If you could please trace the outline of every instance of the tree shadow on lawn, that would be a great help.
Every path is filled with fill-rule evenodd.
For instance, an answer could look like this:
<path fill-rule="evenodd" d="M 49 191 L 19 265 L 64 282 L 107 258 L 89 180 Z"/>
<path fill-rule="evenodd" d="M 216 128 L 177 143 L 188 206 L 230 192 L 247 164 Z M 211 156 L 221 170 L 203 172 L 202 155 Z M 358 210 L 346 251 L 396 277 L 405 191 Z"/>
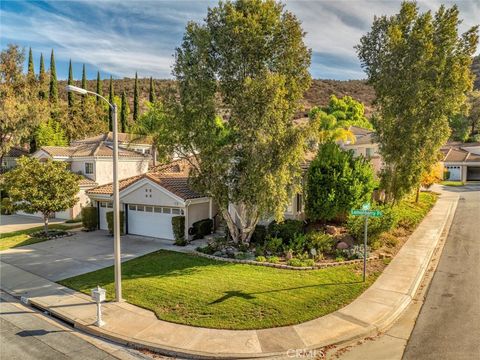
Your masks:
<path fill-rule="evenodd" d="M 223 296 L 212 302 L 208 304 L 210 305 L 219 304 L 231 298 L 237 297 L 238 298 L 242 298 L 246 300 L 252 300 L 256 298 L 254 295 L 270 293 L 286 291 L 302 289 L 307 288 L 312 288 L 324 286 L 330 286 L 347 285 L 360 284 L 364 281 L 354 281 L 352 282 L 328 283 L 321 284 L 309 285 L 294 287 L 282 289 L 271 290 L 256 292 L 246 293 L 241 290 L 225 291 Z"/>

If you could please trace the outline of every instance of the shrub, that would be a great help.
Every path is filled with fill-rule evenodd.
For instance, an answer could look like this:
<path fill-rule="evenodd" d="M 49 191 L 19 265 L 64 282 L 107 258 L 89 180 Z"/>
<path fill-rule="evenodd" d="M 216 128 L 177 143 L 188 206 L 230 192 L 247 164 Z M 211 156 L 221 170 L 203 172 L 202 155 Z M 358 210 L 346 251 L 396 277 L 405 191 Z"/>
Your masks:
<path fill-rule="evenodd" d="M 364 255 L 363 252 L 363 245 L 354 245 L 352 248 L 346 249 L 342 251 L 345 257 L 349 260 L 358 259 L 362 259 Z M 367 258 L 369 253 L 369 248 L 367 245 Z"/>
<path fill-rule="evenodd" d="M 82 208 L 81 213 L 83 227 L 88 231 L 93 231 L 97 229 L 98 229 L 98 211 L 97 207 L 90 206 Z"/>
<path fill-rule="evenodd" d="M 15 211 L 15 207 L 10 198 L 6 197 L 1 200 L 0 211 L 1 215 L 10 215 L 14 213 Z"/>
<path fill-rule="evenodd" d="M 307 234 L 307 239 L 306 246 L 309 252 L 314 249 L 318 252 L 316 253 L 321 253 L 326 254 L 331 253 L 335 245 L 335 239 L 331 235 L 317 231 L 313 231 Z"/>
<path fill-rule="evenodd" d="M 275 264 L 279 263 L 280 261 L 279 257 L 275 256 L 270 256 L 266 258 L 267 262 Z"/>
<path fill-rule="evenodd" d="M 355 158 L 352 151 L 343 151 L 336 143 L 327 143 L 320 146 L 317 156 L 312 162 L 308 170 L 306 180 L 306 191 L 305 208 L 308 218 L 312 220 L 321 220 L 326 221 L 345 216 L 350 209 L 363 203 L 370 200 L 375 184 L 372 167 L 368 160 L 361 156 Z"/>
<path fill-rule="evenodd" d="M 108 229 L 111 235 L 113 235 L 113 211 L 110 211 L 106 213 L 106 218 L 108 226 Z M 120 233 L 123 234 L 124 234 L 124 212 L 122 211 L 120 211 Z"/>
<path fill-rule="evenodd" d="M 266 262 L 267 260 L 265 256 L 257 256 L 255 260 L 258 262 Z"/>
<path fill-rule="evenodd" d="M 258 224 L 259 225 L 256 225 L 250 241 L 251 243 L 259 245 L 263 245 L 265 242 L 267 235 L 267 229 L 268 229 L 266 225 L 262 225 Z"/>
<path fill-rule="evenodd" d="M 287 261 L 287 265 L 297 267 L 302 267 L 303 265 L 303 264 L 302 260 L 295 258 L 293 258 Z"/>
<path fill-rule="evenodd" d="M 77 217 L 77 218 L 67 220 L 67 221 L 64 222 L 66 223 L 78 223 L 82 222 L 82 218 L 81 217 Z"/>
<path fill-rule="evenodd" d="M 190 231 L 189 232 L 190 235 L 193 235 L 193 239 L 198 239 L 202 238 L 206 235 L 208 235 L 212 233 L 213 229 L 213 220 L 211 219 L 204 219 L 193 223 Z"/>
<path fill-rule="evenodd" d="M 173 216 L 171 220 L 172 224 L 172 228 L 174 235 L 175 241 L 175 245 L 181 246 L 185 246 L 189 242 L 185 238 L 185 217 L 183 216 Z"/>
<path fill-rule="evenodd" d="M 398 238 L 392 234 L 388 233 L 384 233 L 381 237 L 380 239 L 382 243 L 384 243 L 387 247 L 392 248 L 396 247 L 398 243 Z"/>
<path fill-rule="evenodd" d="M 344 257 L 341 256 L 337 256 L 335 259 L 336 262 L 341 262 L 345 261 Z"/>
<path fill-rule="evenodd" d="M 296 234 L 304 234 L 304 222 L 297 220 L 288 219 L 280 223 L 272 222 L 268 228 L 268 232 L 270 236 L 280 238 L 288 242 L 294 238 Z"/>
<path fill-rule="evenodd" d="M 296 255 L 302 254 L 306 251 L 307 239 L 306 235 L 302 233 L 296 233 L 292 239 L 286 244 L 285 245 L 285 252 L 288 252 L 290 249 L 293 253 L 294 254 L 298 254 Z"/>
<path fill-rule="evenodd" d="M 273 237 L 267 237 L 265 245 L 265 251 L 270 252 L 268 253 L 274 254 L 278 253 L 282 245 L 283 241 L 281 238 Z"/>
<path fill-rule="evenodd" d="M 202 247 L 198 247 L 197 246 L 196 251 L 206 254 L 211 255 L 217 251 L 210 246 L 211 245 L 207 245 Z"/>
<path fill-rule="evenodd" d="M 397 216 L 390 206 L 378 206 L 374 208 L 382 211 L 382 217 L 368 217 L 368 242 L 369 244 L 373 241 L 378 239 L 381 234 L 392 229 L 397 223 Z M 349 215 L 346 225 L 351 235 L 358 241 L 363 241 L 365 220 L 363 216 L 353 216 Z"/>

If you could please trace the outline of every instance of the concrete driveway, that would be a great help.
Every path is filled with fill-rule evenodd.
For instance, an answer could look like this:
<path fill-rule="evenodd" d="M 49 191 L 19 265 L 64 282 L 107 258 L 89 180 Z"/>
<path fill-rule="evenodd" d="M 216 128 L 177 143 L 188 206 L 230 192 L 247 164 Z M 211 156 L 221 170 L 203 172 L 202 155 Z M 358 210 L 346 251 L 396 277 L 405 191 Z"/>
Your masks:
<path fill-rule="evenodd" d="M 0 234 L 16 231 L 24 230 L 35 227 L 43 226 L 43 219 L 39 217 L 19 215 L 0 215 Z M 50 224 L 61 223 L 65 221 L 60 219 L 50 219 L 49 222 Z"/>
<path fill-rule="evenodd" d="M 113 265 L 113 237 L 106 231 L 99 230 L 92 232 L 75 231 L 73 236 L 46 241 L 22 247 L 7 250 L 0 252 L 1 261 L 50 280 L 56 281 L 103 268 Z M 186 252 L 193 250 L 199 244 L 196 242 L 185 247 L 177 247 L 169 240 L 158 239 L 128 235 L 121 238 L 122 261 L 126 261 L 139 256 L 161 249 L 165 249 Z"/>

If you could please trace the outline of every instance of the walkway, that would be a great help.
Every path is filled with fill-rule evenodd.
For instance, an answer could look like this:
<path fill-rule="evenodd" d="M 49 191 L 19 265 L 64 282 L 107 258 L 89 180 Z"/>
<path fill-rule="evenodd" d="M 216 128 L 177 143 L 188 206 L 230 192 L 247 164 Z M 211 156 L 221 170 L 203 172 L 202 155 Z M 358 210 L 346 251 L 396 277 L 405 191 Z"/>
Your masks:
<path fill-rule="evenodd" d="M 106 326 L 98 328 L 93 325 L 95 318 L 95 305 L 88 296 L 63 287 L 46 279 L 9 264 L 1 263 L 1 288 L 17 296 L 27 296 L 32 303 L 74 323 L 78 327 L 92 333 L 122 342 L 154 349 L 165 354 L 194 356 L 209 358 L 248 358 L 284 355 L 298 349 L 317 349 L 327 345 L 343 342 L 358 337 L 364 337 L 386 328 L 400 315 L 410 302 L 426 270 L 430 259 L 444 228 L 449 226 L 447 220 L 451 212 L 455 210 L 458 197 L 442 197 L 376 282 L 358 298 L 349 305 L 329 315 L 298 325 L 271 329 L 236 331 L 199 328 L 175 324 L 159 320 L 152 312 L 126 303 L 108 303 L 104 305 Z"/>

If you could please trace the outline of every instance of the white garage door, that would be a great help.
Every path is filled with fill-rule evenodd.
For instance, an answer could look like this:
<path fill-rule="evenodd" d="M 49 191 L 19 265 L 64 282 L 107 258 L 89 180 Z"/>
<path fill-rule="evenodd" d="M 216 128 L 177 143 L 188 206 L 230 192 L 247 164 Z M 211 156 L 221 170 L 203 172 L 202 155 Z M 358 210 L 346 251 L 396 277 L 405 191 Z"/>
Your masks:
<path fill-rule="evenodd" d="M 450 174 L 448 181 L 449 180 L 456 181 L 461 180 L 461 167 L 459 166 L 446 166 L 447 170 Z"/>
<path fill-rule="evenodd" d="M 171 220 L 175 216 L 183 215 L 183 209 L 179 208 L 153 206 L 137 204 L 128 204 L 128 233 L 133 234 L 153 237 L 173 240 L 174 238 Z"/>
<path fill-rule="evenodd" d="M 106 213 L 112 211 L 113 211 L 113 203 L 109 202 L 100 202 L 99 213 L 99 228 L 103 230 L 108 230 L 108 224 L 106 218 Z"/>

